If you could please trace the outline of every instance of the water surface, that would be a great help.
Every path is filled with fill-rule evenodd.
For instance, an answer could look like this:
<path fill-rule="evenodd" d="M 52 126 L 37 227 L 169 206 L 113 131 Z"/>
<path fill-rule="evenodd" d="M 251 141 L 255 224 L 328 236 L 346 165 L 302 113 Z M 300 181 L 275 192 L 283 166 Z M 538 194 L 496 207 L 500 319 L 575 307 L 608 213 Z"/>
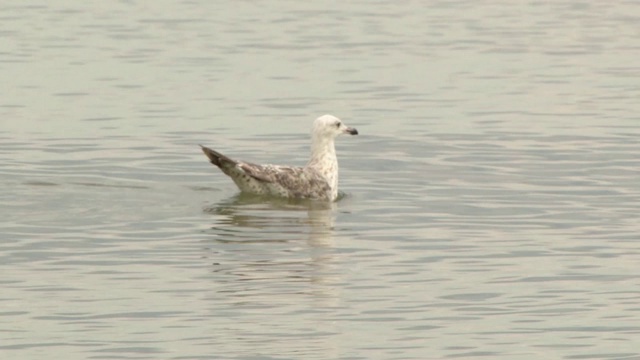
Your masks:
<path fill-rule="evenodd" d="M 0 357 L 4 359 L 326 359 L 640 359 L 640 243 L 640 146 L 638 65 L 640 7 L 635 2 L 601 3 L 422 2 L 333 4 L 297 2 L 111 2 L 98 5 L 64 1 L 53 3 L 34 0 L 1 6 L 0 111 Z M 239 196 L 232 182 L 209 164 L 197 145 L 201 143 L 237 158 L 258 162 L 303 165 L 307 159 L 310 121 L 327 112 L 358 128 L 360 136 L 338 139 L 342 200 L 328 206 Z"/>

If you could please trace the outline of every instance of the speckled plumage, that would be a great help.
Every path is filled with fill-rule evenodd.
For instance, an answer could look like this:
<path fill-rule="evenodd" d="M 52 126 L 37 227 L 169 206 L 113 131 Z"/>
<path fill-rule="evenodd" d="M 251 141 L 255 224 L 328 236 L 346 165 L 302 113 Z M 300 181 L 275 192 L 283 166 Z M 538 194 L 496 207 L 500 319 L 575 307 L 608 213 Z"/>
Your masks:
<path fill-rule="evenodd" d="M 338 164 L 335 151 L 334 140 L 338 135 L 345 133 L 357 135 L 357 130 L 346 126 L 337 118 L 331 115 L 325 115 L 316 119 L 313 124 L 312 135 L 311 158 L 305 167 L 294 167 L 274 165 L 260 165 L 232 159 L 216 151 L 201 145 L 203 151 L 210 161 L 230 177 L 242 192 L 264 195 L 274 195 L 290 198 L 317 199 L 334 201 L 338 195 Z"/>

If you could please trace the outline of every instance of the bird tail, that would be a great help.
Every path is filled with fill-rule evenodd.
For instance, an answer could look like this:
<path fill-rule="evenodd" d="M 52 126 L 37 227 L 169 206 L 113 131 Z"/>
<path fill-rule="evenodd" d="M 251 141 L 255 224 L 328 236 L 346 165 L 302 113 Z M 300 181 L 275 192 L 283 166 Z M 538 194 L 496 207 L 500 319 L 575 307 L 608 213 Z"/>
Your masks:
<path fill-rule="evenodd" d="M 235 165 L 236 161 L 216 151 L 202 145 L 200 145 L 204 153 L 209 159 L 211 163 L 222 169 L 225 165 Z"/>

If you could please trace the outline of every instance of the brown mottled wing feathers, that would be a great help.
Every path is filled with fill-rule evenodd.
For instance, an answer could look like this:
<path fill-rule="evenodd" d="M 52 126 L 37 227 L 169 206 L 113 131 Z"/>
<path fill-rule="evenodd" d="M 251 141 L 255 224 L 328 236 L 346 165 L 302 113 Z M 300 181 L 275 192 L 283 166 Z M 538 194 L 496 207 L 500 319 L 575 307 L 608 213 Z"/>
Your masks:
<path fill-rule="evenodd" d="M 272 165 L 259 165 L 251 163 L 238 161 L 232 159 L 216 151 L 204 146 L 200 145 L 204 153 L 209 159 L 211 163 L 217 166 L 226 174 L 234 179 L 234 181 L 244 174 L 263 183 L 269 184 L 276 188 L 285 189 L 291 195 L 296 197 L 311 198 L 324 198 L 330 193 L 331 189 L 325 178 L 316 171 L 310 168 L 280 166 Z"/>
<path fill-rule="evenodd" d="M 325 178 L 314 171 L 300 167 L 293 167 L 270 165 L 260 165 L 248 163 L 239 163 L 238 166 L 242 169 L 250 176 L 256 179 L 264 182 L 277 184 L 288 190 L 296 197 L 321 197 L 325 194 L 330 191 L 330 187 Z"/>
<path fill-rule="evenodd" d="M 264 167 L 259 165 L 248 163 L 238 163 L 238 167 L 239 167 L 248 175 L 256 179 L 261 181 L 270 183 L 275 181 L 273 175 L 268 172 L 264 170 Z"/>

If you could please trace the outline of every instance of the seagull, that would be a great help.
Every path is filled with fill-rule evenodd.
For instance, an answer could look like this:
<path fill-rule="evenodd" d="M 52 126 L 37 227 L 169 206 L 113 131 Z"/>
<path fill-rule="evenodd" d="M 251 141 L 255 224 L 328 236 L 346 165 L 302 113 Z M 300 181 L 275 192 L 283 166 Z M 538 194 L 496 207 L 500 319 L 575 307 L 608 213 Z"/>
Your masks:
<path fill-rule="evenodd" d="M 311 138 L 311 157 L 305 167 L 295 167 L 276 165 L 259 165 L 243 161 L 235 160 L 207 147 L 200 145 L 205 155 L 209 158 L 210 162 L 218 167 L 221 171 L 232 179 L 241 192 L 259 195 L 273 195 L 287 198 L 335 201 L 338 196 L 338 164 L 333 139 L 342 134 L 358 135 L 357 129 L 347 126 L 337 117 L 330 115 L 324 115 L 319 117 L 313 122 Z"/>

